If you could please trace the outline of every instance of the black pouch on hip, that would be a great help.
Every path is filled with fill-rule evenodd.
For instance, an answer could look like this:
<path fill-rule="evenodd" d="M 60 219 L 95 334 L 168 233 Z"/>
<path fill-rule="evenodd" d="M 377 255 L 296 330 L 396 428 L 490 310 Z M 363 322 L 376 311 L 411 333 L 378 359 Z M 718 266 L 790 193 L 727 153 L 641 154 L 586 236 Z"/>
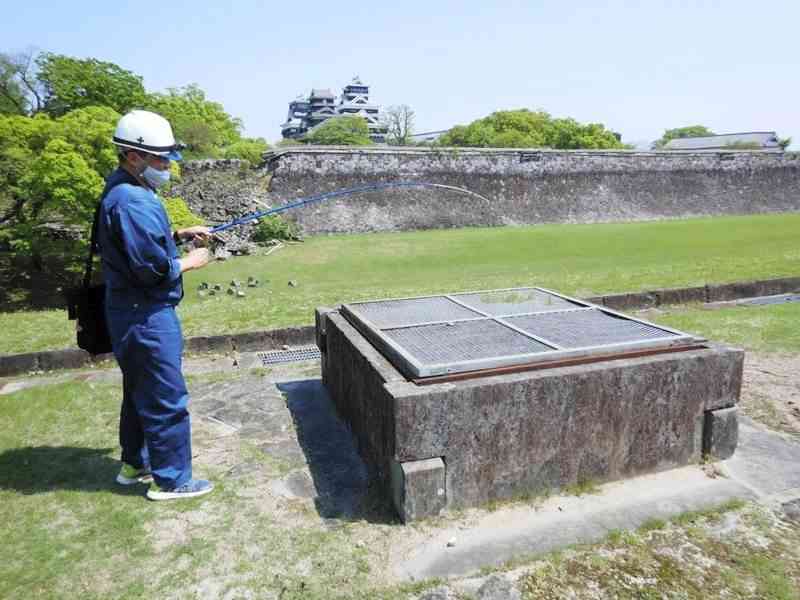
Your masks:
<path fill-rule="evenodd" d="M 112 346 L 106 320 L 105 305 L 106 284 L 91 285 L 93 258 L 95 250 L 101 202 L 97 204 L 92 227 L 89 251 L 83 280 L 81 286 L 67 291 L 66 293 L 68 316 L 69 320 L 76 320 L 77 340 L 77 346 L 94 355 L 112 352 Z"/>

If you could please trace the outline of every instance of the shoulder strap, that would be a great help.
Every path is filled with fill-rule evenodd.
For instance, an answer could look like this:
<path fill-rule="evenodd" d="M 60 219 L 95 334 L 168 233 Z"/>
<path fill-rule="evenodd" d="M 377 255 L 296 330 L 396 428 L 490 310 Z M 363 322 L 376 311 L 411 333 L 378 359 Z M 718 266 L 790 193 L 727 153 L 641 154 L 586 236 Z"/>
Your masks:
<path fill-rule="evenodd" d="M 95 210 L 93 222 L 90 237 L 89 252 L 86 261 L 83 282 L 83 287 L 87 289 L 90 287 L 93 267 L 93 257 L 97 249 L 97 239 L 100 214 L 103 200 L 113 188 L 127 182 L 123 180 L 120 180 L 104 190 Z"/>

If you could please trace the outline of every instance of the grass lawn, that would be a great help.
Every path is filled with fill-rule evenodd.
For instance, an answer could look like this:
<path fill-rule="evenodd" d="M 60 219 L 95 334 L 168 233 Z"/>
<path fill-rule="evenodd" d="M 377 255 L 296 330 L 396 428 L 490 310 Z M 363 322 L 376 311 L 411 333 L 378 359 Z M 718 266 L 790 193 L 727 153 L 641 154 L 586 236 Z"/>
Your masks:
<path fill-rule="evenodd" d="M 312 323 L 315 306 L 333 306 L 351 300 L 409 296 L 454 291 L 540 285 L 577 296 L 789 276 L 800 274 L 800 247 L 797 243 L 800 213 L 617 224 L 553 225 L 530 227 L 442 230 L 420 232 L 314 237 L 302 244 L 287 247 L 271 255 L 235 258 L 186 275 L 186 296 L 180 309 L 186 335 L 216 334 Z M 38 312 L 0 313 L 0 353 L 13 353 L 72 346 L 73 332 L 63 310 Z M 247 289 L 248 297 L 239 299 L 226 295 L 200 297 L 196 290 L 201 280 L 226 285 L 232 279 L 246 280 L 249 275 L 262 280 L 262 288 Z M 297 281 L 297 287 L 287 286 L 289 280 Z"/>
<path fill-rule="evenodd" d="M 262 508 L 263 501 L 242 478 L 229 479 L 205 465 L 202 472 L 215 480 L 216 489 L 209 497 L 175 503 L 152 503 L 143 498 L 143 485 L 124 489 L 112 482 L 119 468 L 116 431 L 120 392 L 119 385 L 81 382 L 70 382 L 32 388 L 0 397 L 0 583 L 0 598 L 30 599 L 251 598 L 260 597 L 299 600 L 354 597 L 399 600 L 407 597 L 402 586 L 373 592 L 364 550 L 353 541 L 347 522 L 336 528 L 323 526 L 318 518 L 284 523 Z M 235 451 L 253 453 L 252 449 L 243 447 Z"/>
<path fill-rule="evenodd" d="M 407 535 L 425 535 L 438 526 L 436 520 L 404 528 L 394 523 L 321 519 L 310 502 L 284 501 L 281 514 L 272 513 L 263 482 L 282 477 L 284 467 L 245 442 L 229 442 L 211 422 L 196 419 L 195 442 L 199 474 L 213 478 L 218 488 L 208 497 L 176 504 L 146 502 L 141 489 L 121 489 L 112 483 L 118 467 L 116 433 L 120 384 L 76 380 L 35 387 L 0 396 L 0 571 L 0 598 L 280 598 L 284 600 L 323 600 L 333 598 L 404 600 L 443 582 L 424 581 L 401 585 L 383 580 L 380 567 L 392 547 Z M 717 510 L 682 515 L 670 521 L 650 521 L 637 531 L 613 531 L 604 541 L 534 557 L 520 557 L 506 567 L 523 570 L 517 585 L 525 600 L 544 598 L 762 598 L 789 600 L 800 599 L 800 523 L 781 520 L 765 505 L 737 503 Z M 720 309 L 680 308 L 647 318 L 755 349 L 769 348 L 783 352 L 800 352 L 800 339 L 790 331 L 800 315 L 800 305 L 789 305 Z M 238 476 L 208 460 L 224 453 L 234 463 L 261 464 L 257 475 Z M 242 373 L 214 374 L 191 377 L 191 384 L 242 377 Z"/>
<path fill-rule="evenodd" d="M 660 323 L 680 330 L 704 336 L 712 340 L 760 352 L 775 352 L 800 353 L 800 303 L 789 303 L 780 305 L 762 306 L 739 305 L 720 309 L 705 309 L 685 307 L 668 308 L 663 314 L 648 315 L 647 320 Z"/>

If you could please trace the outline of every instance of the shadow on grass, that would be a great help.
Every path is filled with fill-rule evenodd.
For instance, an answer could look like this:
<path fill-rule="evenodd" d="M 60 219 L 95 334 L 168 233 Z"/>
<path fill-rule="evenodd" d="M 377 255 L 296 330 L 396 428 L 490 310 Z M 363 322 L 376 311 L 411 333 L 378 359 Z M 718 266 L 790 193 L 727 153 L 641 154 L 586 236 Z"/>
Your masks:
<path fill-rule="evenodd" d="M 79 284 L 82 270 L 82 260 L 71 260 L 63 258 L 65 253 L 70 256 L 82 256 L 84 252 L 77 252 L 71 242 L 62 242 L 53 246 L 47 254 L 31 256 L 0 251 L 0 281 L 4 282 L 0 289 L 0 310 L 8 312 L 64 308 L 66 304 L 64 290 Z"/>
<path fill-rule="evenodd" d="M 387 498 L 380 492 L 376 482 L 358 453 L 352 433 L 346 424 L 339 417 L 320 379 L 309 379 L 276 384 L 278 388 L 284 395 L 295 425 L 298 441 L 305 455 L 317 495 L 314 501 L 318 513 L 322 518 L 352 520 L 365 520 L 376 523 L 394 523 L 398 520 Z"/>
<path fill-rule="evenodd" d="M 36 446 L 11 449 L 0 453 L 0 489 L 14 491 L 28 495 L 63 490 L 69 490 L 89 492 L 111 492 L 124 495 L 142 494 L 142 486 L 120 486 L 114 482 L 120 466 L 119 461 L 112 459 L 107 455 L 114 450 L 110 448 L 88 448 L 64 446 Z"/>

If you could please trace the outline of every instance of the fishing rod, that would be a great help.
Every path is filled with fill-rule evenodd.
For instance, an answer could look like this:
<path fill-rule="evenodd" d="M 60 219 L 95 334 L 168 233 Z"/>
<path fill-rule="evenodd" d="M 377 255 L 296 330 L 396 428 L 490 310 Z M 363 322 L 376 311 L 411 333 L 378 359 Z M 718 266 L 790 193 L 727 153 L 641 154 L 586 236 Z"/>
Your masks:
<path fill-rule="evenodd" d="M 435 183 L 421 182 L 388 182 L 390 183 L 373 184 L 332 191 L 299 199 L 283 206 L 268 209 L 247 214 L 231 221 L 211 228 L 209 233 L 213 235 L 231 228 L 255 221 L 267 216 L 334 198 L 363 192 L 376 191 L 394 188 L 407 188 L 416 187 L 444 189 L 461 193 L 472 196 L 487 202 L 491 202 L 488 198 L 462 187 Z"/>

